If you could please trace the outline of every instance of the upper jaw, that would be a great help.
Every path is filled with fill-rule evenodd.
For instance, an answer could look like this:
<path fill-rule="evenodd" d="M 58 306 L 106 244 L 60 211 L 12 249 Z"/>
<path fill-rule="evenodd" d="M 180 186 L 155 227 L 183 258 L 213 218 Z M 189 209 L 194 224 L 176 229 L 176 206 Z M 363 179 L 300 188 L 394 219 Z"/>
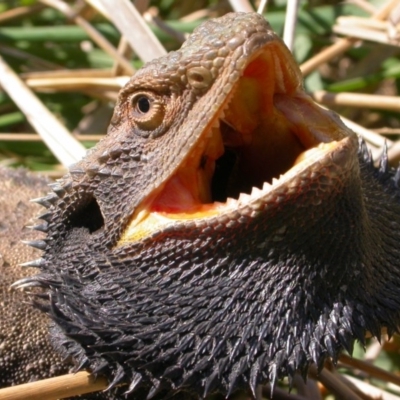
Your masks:
<path fill-rule="evenodd" d="M 301 74 L 290 53 L 278 38 L 258 47 L 242 67 L 240 72 L 221 101 L 213 104 L 213 110 L 201 125 L 201 132 L 184 159 L 167 179 L 140 204 L 133 215 L 117 246 L 143 239 L 169 226 L 191 221 L 200 222 L 235 210 L 240 212 L 252 205 L 265 203 L 267 198 L 274 197 L 279 188 L 295 186 L 300 175 L 310 180 L 321 165 L 334 165 L 335 174 L 340 174 L 356 153 L 357 143 L 355 136 L 340 120 L 336 115 L 319 107 L 304 93 L 301 83 Z M 217 91 L 226 77 L 219 77 L 203 98 L 201 103 L 212 100 L 212 94 L 207 100 L 210 91 Z M 225 160 L 229 155 L 234 157 L 227 168 Z M 342 165 L 337 169 L 336 159 L 340 159 Z"/>

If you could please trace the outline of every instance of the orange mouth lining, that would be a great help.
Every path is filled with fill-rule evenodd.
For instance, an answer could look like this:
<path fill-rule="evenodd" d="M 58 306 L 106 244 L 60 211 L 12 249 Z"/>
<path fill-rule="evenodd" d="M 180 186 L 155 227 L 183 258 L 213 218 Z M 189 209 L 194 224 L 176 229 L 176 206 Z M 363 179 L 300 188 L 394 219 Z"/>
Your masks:
<path fill-rule="evenodd" d="M 274 189 L 275 185 L 282 183 L 334 149 L 340 140 L 347 136 L 330 116 L 302 92 L 297 67 L 294 62 L 282 49 L 282 43 L 268 43 L 248 64 L 218 113 L 211 118 L 198 141 L 174 174 L 137 210 L 118 244 L 139 240 L 179 221 L 203 219 L 234 209 Z"/>

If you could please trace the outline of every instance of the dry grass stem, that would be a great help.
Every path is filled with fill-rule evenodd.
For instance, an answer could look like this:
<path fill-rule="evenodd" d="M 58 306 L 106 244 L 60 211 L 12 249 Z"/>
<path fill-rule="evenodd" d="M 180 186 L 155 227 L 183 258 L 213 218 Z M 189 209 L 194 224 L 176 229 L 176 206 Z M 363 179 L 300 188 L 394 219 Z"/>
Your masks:
<path fill-rule="evenodd" d="M 315 70 L 321 65 L 325 63 L 344 52 L 353 46 L 357 41 L 357 39 L 351 38 L 343 38 L 327 48 L 323 50 L 313 57 L 306 61 L 300 65 L 300 69 L 305 77 L 306 76 Z"/>
<path fill-rule="evenodd" d="M 89 89 L 112 89 L 118 91 L 128 82 L 129 78 L 130 77 L 124 76 L 109 78 L 86 77 L 60 78 L 51 78 L 47 79 L 45 78 L 27 79 L 26 83 L 29 87 L 42 90 L 47 89 L 63 91 L 73 91 Z"/>
<path fill-rule="evenodd" d="M 142 61 L 147 62 L 166 54 L 166 51 L 154 34 L 150 29 L 132 3 L 127 0 L 116 0 L 111 2 L 108 0 L 90 0 L 90 4 L 98 9 L 102 9 L 106 12 L 105 16 L 113 22 L 116 27 L 126 38 L 132 48 Z M 135 35 L 132 34 L 132 27 L 135 27 Z"/>
<path fill-rule="evenodd" d="M 395 28 L 400 22 L 400 2 L 391 12 L 388 19 L 390 23 L 391 26 Z"/>
<path fill-rule="evenodd" d="M 72 70 L 68 69 L 63 69 L 61 70 L 35 71 L 21 73 L 19 76 L 25 80 L 30 79 L 51 79 L 74 78 L 88 78 L 86 77 L 95 78 L 114 78 L 115 75 L 112 74 L 112 70 L 108 69 L 76 69 Z"/>
<path fill-rule="evenodd" d="M 0 389 L 0 399 L 5 400 L 19 400 L 23 399 L 36 400 L 54 400 L 98 391 L 106 389 L 108 385 L 108 383 L 106 379 L 102 377 L 95 378 L 87 372 L 82 371 L 75 374 L 70 374 L 48 379 L 15 386 L 3 389 Z"/>
<path fill-rule="evenodd" d="M 396 8 L 398 4 L 398 0 L 388 0 L 380 9 L 376 11 L 377 12 L 370 17 L 373 19 L 380 20 L 384 20 L 388 18 L 392 11 L 392 10 Z"/>
<path fill-rule="evenodd" d="M 368 108 L 390 110 L 400 112 L 400 102 L 398 96 L 388 96 L 376 95 L 353 93 L 348 93 L 344 92 L 340 93 L 332 93 L 323 90 L 310 93 L 314 100 L 328 106 L 342 106 L 362 108 Z"/>
<path fill-rule="evenodd" d="M 22 73 L 21 76 L 29 87 L 34 88 L 38 91 L 46 92 L 63 91 L 76 91 L 80 90 L 88 95 L 108 101 L 116 102 L 119 90 L 129 80 L 129 76 L 123 76 L 115 77 L 110 69 L 91 69 L 69 70 L 64 69 L 58 70 Z"/>
<path fill-rule="evenodd" d="M 349 387 L 354 393 L 362 399 L 365 400 L 378 400 L 371 396 L 371 393 L 367 393 L 361 389 L 358 385 L 352 382 L 343 374 L 338 373 L 335 368 L 332 372 L 337 379 L 345 386 Z"/>
<path fill-rule="evenodd" d="M 382 337 L 380 342 L 375 338 L 371 339 L 371 341 L 366 350 L 364 358 L 365 361 L 372 362 L 378 357 L 381 352 L 383 348 L 383 346 L 386 341 L 385 337 Z"/>
<path fill-rule="evenodd" d="M 385 143 L 386 143 L 388 147 L 392 146 L 393 142 L 383 137 L 372 130 L 366 128 L 342 116 L 340 116 L 343 122 L 352 130 L 360 136 L 366 141 L 368 142 L 370 146 L 374 147 L 380 152 Z"/>
<path fill-rule="evenodd" d="M 389 148 L 394 145 L 392 141 L 383 137 L 374 131 L 366 128 L 338 114 L 343 123 L 350 129 L 358 135 L 362 137 L 368 144 L 373 156 L 374 160 L 377 160 L 380 156 L 382 151 L 382 147 L 386 144 Z M 326 107 L 322 106 L 320 107 L 327 109 Z"/>
<path fill-rule="evenodd" d="M 262 14 L 266 12 L 267 10 L 268 0 L 261 0 L 257 10 L 257 13 Z"/>
<path fill-rule="evenodd" d="M 254 12 L 254 10 L 251 4 L 248 0 L 229 0 L 229 2 L 234 12 Z"/>
<path fill-rule="evenodd" d="M 40 142 L 41 138 L 37 134 L 31 133 L 0 133 L 0 141 L 19 141 L 36 142 Z M 73 134 L 74 138 L 80 142 L 85 141 L 91 142 L 92 141 L 96 142 L 102 139 L 104 136 L 104 134 Z"/>
<path fill-rule="evenodd" d="M 315 365 L 311 365 L 309 369 L 309 375 L 314 379 L 318 379 L 331 393 L 339 398 L 349 400 L 364 400 L 359 396 L 339 379 L 336 375 L 329 371 L 325 367 L 319 374 Z"/>
<path fill-rule="evenodd" d="M 122 66 L 127 74 L 133 75 L 135 71 L 130 62 L 123 57 L 111 43 L 90 24 L 82 17 L 76 14 L 74 10 L 66 3 L 60 0 L 40 0 L 41 2 L 50 6 L 56 9 L 65 15 L 66 17 L 71 19 L 85 31 L 94 42 L 115 60 Z"/>
<path fill-rule="evenodd" d="M 180 21 L 185 22 L 191 22 L 210 17 L 210 13 L 211 14 L 209 9 L 200 9 L 202 10 L 198 10 L 186 15 L 181 18 L 180 17 Z"/>
<path fill-rule="evenodd" d="M 375 132 L 381 135 L 400 135 L 400 128 L 393 128 L 387 127 L 384 127 L 380 128 L 374 129 Z"/>
<path fill-rule="evenodd" d="M 127 40 L 124 36 L 121 36 L 118 46 L 118 53 L 122 55 L 123 57 L 127 58 L 131 58 L 133 53 L 133 52 Z M 122 75 L 123 73 L 123 69 L 119 63 L 115 62 L 111 70 L 111 75 L 114 76 Z"/>
<path fill-rule="evenodd" d="M 339 359 L 341 363 L 346 365 L 360 370 L 366 373 L 372 377 L 386 381 L 394 384 L 400 386 L 400 376 L 399 376 L 375 366 L 369 362 L 351 357 L 345 354 L 342 354 Z"/>
<path fill-rule="evenodd" d="M 37 97 L 14 72 L 5 62 L 0 56 L 0 84 L 25 115 L 27 119 L 39 134 L 58 160 L 65 166 L 72 164 L 82 158 L 86 152 L 85 148 L 75 139 L 71 135 L 68 131 L 43 104 Z"/>
<path fill-rule="evenodd" d="M 374 386 L 364 381 L 358 379 L 347 375 L 343 377 L 345 377 L 350 383 L 354 385 L 363 393 L 370 399 L 377 400 L 400 400 L 400 397 L 393 394 L 385 391 Z"/>
<path fill-rule="evenodd" d="M 288 0 L 287 5 L 286 12 L 284 29 L 283 36 L 283 40 L 288 48 L 292 51 L 293 49 L 295 33 L 297 19 L 298 17 L 299 4 L 299 0 Z"/>
<path fill-rule="evenodd" d="M 24 17 L 37 12 L 41 11 L 44 7 L 43 5 L 39 4 L 33 4 L 35 5 L 27 6 L 23 6 L 8 10 L 4 11 L 0 13 L 0 23 L 3 23 L 12 19 Z"/>
<path fill-rule="evenodd" d="M 350 36 L 357 39 L 364 40 L 396 46 L 400 46 L 400 43 L 398 39 L 392 38 L 385 32 L 379 32 L 375 30 L 362 28 L 359 26 L 344 26 L 336 25 L 332 28 L 334 32 L 345 36 Z"/>
<path fill-rule="evenodd" d="M 317 382 L 313 379 L 309 379 L 305 382 L 301 375 L 297 373 L 293 379 L 293 386 L 297 389 L 297 393 L 307 399 L 318 400 L 323 400 L 322 394 L 319 387 Z"/>
<path fill-rule="evenodd" d="M 162 19 L 158 17 L 157 8 L 153 7 L 151 7 L 148 11 L 143 14 L 144 19 L 149 23 L 150 23 L 156 26 L 161 30 L 171 37 L 175 39 L 178 43 L 182 44 L 185 40 L 186 38 L 184 34 L 174 29 L 163 21 Z"/>
<path fill-rule="evenodd" d="M 375 20 L 370 18 L 366 18 L 354 16 L 341 16 L 336 19 L 337 26 L 356 27 L 365 28 L 373 30 L 387 31 L 389 29 L 390 23 L 387 21 Z M 400 32 L 400 28 L 396 26 L 396 30 Z"/>
<path fill-rule="evenodd" d="M 354 43 L 358 41 L 358 39 L 352 38 L 343 38 L 337 42 L 327 48 L 323 50 L 315 56 L 303 63 L 300 68 L 304 76 L 308 75 L 316 69 L 322 64 L 330 60 L 335 57 L 344 52 L 354 45 Z M 387 0 L 389 1 L 370 18 L 378 20 L 384 20 L 388 17 L 390 13 L 398 4 L 398 0 Z"/>

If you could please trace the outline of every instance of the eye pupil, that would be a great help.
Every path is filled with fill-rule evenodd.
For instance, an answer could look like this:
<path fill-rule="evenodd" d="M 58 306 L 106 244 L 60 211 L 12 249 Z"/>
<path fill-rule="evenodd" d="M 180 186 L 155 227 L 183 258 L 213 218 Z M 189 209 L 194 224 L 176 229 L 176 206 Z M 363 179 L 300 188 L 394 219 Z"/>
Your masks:
<path fill-rule="evenodd" d="M 152 136 L 154 138 L 164 133 L 163 126 L 164 128 L 164 119 L 167 109 L 166 105 L 167 101 L 166 97 L 150 90 L 146 91 L 138 91 L 132 94 L 129 100 L 129 107 L 132 125 L 134 130 L 139 136 L 146 137 Z"/>
<path fill-rule="evenodd" d="M 137 100 L 137 104 L 138 110 L 142 113 L 146 113 L 150 111 L 150 101 L 147 97 L 143 96 L 142 96 Z"/>

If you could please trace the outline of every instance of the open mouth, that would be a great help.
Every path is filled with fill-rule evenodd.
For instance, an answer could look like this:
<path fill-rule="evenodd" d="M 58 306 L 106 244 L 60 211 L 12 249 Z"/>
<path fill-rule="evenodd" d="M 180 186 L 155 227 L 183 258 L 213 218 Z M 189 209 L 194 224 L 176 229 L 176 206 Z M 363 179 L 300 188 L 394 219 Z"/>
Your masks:
<path fill-rule="evenodd" d="M 172 176 L 135 213 L 118 244 L 140 240 L 179 220 L 183 221 L 208 218 L 239 207 L 265 195 L 334 150 L 342 139 L 349 135 L 332 115 L 315 104 L 301 89 L 301 75 L 296 64 L 281 43 L 269 42 L 251 58 L 216 114 L 212 116 L 198 141 Z"/>

